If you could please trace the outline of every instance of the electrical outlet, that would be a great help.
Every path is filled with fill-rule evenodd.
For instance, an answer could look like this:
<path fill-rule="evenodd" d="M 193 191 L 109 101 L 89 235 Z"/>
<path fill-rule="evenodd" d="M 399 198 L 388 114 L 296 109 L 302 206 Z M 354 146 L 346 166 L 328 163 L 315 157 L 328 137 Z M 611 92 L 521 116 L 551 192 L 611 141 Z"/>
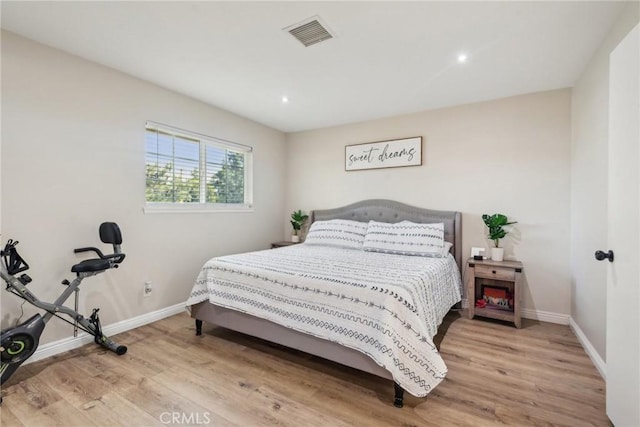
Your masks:
<path fill-rule="evenodd" d="M 147 297 L 151 295 L 152 291 L 152 282 L 150 281 L 146 281 L 144 284 L 143 292 L 143 296 Z"/>

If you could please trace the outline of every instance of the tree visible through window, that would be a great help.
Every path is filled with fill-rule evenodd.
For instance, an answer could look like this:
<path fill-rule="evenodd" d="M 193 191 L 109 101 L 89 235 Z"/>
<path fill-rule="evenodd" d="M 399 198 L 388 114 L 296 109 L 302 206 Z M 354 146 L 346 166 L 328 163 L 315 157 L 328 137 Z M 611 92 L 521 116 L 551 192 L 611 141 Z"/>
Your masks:
<path fill-rule="evenodd" d="M 252 148 L 211 138 L 205 138 L 197 134 L 184 131 L 177 132 L 168 127 L 162 127 L 148 123 L 146 128 L 145 143 L 146 183 L 146 204 L 205 204 L 250 205 L 251 201 L 248 185 L 250 174 L 248 168 Z"/>

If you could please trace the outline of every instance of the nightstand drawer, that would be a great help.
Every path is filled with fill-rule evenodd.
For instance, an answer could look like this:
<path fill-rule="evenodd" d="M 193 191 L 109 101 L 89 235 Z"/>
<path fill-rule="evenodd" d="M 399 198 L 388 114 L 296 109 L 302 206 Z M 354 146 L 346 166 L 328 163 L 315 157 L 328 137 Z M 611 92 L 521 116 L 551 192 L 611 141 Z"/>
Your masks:
<path fill-rule="evenodd" d="M 476 264 L 475 267 L 475 276 L 485 278 L 500 280 L 511 281 L 515 281 L 515 270 L 511 268 L 488 266 Z"/>

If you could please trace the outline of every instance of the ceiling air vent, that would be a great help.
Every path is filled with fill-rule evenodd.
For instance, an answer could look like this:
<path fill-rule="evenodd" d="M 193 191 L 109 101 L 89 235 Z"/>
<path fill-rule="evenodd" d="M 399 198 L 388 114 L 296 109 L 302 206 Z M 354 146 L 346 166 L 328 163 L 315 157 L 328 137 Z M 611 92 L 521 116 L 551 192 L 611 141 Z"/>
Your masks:
<path fill-rule="evenodd" d="M 283 29 L 288 32 L 306 47 L 333 38 L 333 36 L 328 30 L 326 25 L 323 24 L 318 16 L 315 16 Z"/>

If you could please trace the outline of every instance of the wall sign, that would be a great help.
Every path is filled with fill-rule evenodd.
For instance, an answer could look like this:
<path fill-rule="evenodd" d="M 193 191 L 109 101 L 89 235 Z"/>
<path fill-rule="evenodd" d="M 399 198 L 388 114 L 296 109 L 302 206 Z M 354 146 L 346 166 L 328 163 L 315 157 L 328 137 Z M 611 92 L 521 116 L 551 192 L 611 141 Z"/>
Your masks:
<path fill-rule="evenodd" d="M 348 171 L 371 169 L 412 166 L 418 166 L 422 164 L 422 136 L 402 139 L 350 145 L 345 147 L 345 170 Z"/>

